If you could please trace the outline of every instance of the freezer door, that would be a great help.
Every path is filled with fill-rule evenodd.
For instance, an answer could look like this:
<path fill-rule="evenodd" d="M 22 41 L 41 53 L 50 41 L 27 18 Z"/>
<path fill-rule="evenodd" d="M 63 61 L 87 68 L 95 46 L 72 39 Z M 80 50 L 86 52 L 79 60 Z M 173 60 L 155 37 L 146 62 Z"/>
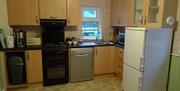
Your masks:
<path fill-rule="evenodd" d="M 135 69 L 140 70 L 138 71 L 143 71 L 144 61 L 144 49 L 145 37 L 146 31 L 144 29 L 140 29 L 132 28 L 134 29 L 126 28 L 125 43 L 124 61 L 124 63 L 134 68 Z"/>
<path fill-rule="evenodd" d="M 126 91 L 142 91 L 142 82 L 143 84 L 142 80 L 143 82 L 143 77 L 141 72 L 134 69 L 125 64 L 124 63 L 124 67 L 123 82 L 123 90 Z"/>

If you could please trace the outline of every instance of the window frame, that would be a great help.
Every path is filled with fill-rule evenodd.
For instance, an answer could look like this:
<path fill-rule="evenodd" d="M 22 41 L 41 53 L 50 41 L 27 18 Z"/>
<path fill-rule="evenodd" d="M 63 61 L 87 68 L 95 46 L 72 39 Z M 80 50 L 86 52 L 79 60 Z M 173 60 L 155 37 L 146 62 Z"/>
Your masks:
<path fill-rule="evenodd" d="M 81 30 L 83 26 L 82 27 L 82 22 L 85 21 L 96 21 L 99 23 L 98 27 L 99 25 L 98 29 L 99 27 L 98 33 L 99 31 L 100 35 L 99 39 L 102 39 L 102 26 L 101 19 L 102 21 L 101 17 L 102 19 L 101 15 L 101 11 L 100 7 L 94 6 L 82 6 L 82 8 L 81 12 L 82 10 L 81 15 L 82 15 L 81 20 Z M 89 17 L 85 18 L 83 17 L 83 13 L 84 9 L 96 9 L 96 18 L 87 18 Z M 84 38 L 84 36 L 82 36 L 83 38 L 83 39 L 87 40 L 85 39 L 90 40 L 96 40 L 96 38 Z M 83 33 L 84 32 L 82 29 L 82 35 Z"/>

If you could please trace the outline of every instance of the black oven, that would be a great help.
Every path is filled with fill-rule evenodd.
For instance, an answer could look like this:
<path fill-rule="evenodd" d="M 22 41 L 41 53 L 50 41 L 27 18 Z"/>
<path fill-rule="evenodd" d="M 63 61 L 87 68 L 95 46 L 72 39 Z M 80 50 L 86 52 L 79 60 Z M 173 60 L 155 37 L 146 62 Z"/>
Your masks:
<path fill-rule="evenodd" d="M 58 84 L 67 83 L 68 81 L 68 76 L 69 78 L 68 71 L 68 50 L 66 50 L 61 48 L 57 49 L 59 48 L 47 48 L 43 49 L 43 72 L 44 83 L 45 87 L 47 85 L 51 85 Z"/>
<path fill-rule="evenodd" d="M 43 73 L 44 85 L 51 85 L 58 84 L 67 83 L 69 78 L 68 71 L 68 50 L 65 44 L 64 43 L 64 28 L 66 25 L 66 20 L 53 20 L 43 19 L 42 21 L 41 19 L 42 35 L 42 41 L 43 51 L 42 49 L 43 57 Z"/>

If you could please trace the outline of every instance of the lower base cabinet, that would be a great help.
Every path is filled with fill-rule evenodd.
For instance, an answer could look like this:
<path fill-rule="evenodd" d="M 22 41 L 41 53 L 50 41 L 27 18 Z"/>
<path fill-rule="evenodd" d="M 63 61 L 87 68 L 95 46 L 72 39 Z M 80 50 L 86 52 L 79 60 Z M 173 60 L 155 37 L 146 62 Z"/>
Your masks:
<path fill-rule="evenodd" d="M 115 63 L 115 73 L 118 77 L 119 78 L 122 80 L 123 74 L 123 59 L 124 53 L 124 49 L 117 47 L 116 46 L 116 51 L 115 52 L 116 56 Z"/>
<path fill-rule="evenodd" d="M 95 47 L 94 50 L 94 75 L 99 75 L 103 74 L 114 73 L 114 67 L 115 53 L 114 55 L 115 50 L 115 46 L 103 46 L 99 47 Z"/>
<path fill-rule="evenodd" d="M 6 89 L 6 78 L 7 80 L 6 75 L 6 71 L 5 73 L 6 69 L 6 65 L 5 67 L 6 63 L 5 60 L 5 56 L 4 52 L 0 52 L 0 91 L 4 91 L 2 90 Z"/>
<path fill-rule="evenodd" d="M 25 59 L 26 64 L 26 68 L 27 82 L 29 84 L 39 83 L 43 82 L 43 77 L 42 62 L 42 54 L 41 50 L 28 50 L 30 51 L 25 51 L 25 57 L 26 61 Z"/>

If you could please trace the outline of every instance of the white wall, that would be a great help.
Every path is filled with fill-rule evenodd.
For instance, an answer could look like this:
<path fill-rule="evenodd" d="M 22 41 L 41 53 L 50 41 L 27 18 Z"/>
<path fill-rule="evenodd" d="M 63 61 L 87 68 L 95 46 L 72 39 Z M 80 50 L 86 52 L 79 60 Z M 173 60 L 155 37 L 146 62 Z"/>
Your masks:
<path fill-rule="evenodd" d="M 1 27 L 4 31 L 6 35 L 9 35 L 9 31 L 8 20 L 7 11 L 7 7 L 6 0 L 0 0 L 0 29 Z"/>

